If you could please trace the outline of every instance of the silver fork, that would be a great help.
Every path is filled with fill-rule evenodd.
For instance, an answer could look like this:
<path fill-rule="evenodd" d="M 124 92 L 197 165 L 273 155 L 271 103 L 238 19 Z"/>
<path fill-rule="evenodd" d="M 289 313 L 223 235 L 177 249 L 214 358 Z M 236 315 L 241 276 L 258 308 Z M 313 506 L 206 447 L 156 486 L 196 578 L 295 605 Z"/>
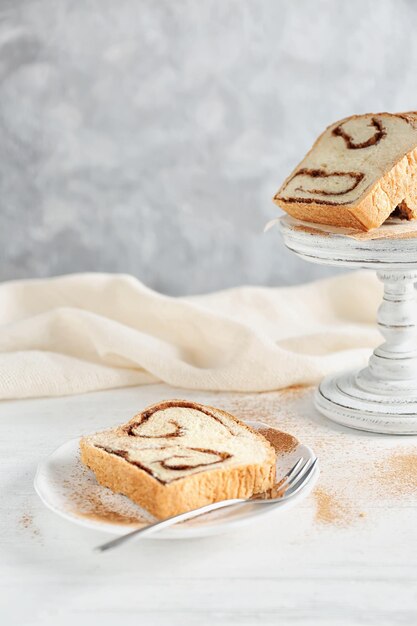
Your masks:
<path fill-rule="evenodd" d="M 220 501 L 155 522 L 100 545 L 95 548 L 96 551 L 103 552 L 119 546 L 137 537 L 152 534 L 180 522 L 185 521 L 209 512 L 222 508 L 239 504 L 249 503 L 266 505 L 278 502 L 282 502 L 290 498 L 300 491 L 309 480 L 317 463 L 318 459 L 305 459 L 301 457 L 297 462 L 277 484 L 267 492 L 261 493 L 246 499 L 232 499 Z"/>

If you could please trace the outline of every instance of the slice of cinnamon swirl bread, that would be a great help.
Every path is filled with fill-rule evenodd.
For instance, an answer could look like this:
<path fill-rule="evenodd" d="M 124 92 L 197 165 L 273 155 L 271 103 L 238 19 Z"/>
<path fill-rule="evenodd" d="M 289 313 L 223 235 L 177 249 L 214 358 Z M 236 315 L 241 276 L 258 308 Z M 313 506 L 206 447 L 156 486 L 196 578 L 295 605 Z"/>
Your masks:
<path fill-rule="evenodd" d="M 315 143 L 304 159 L 284 182 L 274 199 L 281 208 L 295 218 L 307 221 L 366 230 L 380 226 L 395 209 L 403 218 L 412 219 L 417 218 L 417 112 L 394 114 L 384 113 L 353 116 L 337 122 L 328 127 Z"/>
<path fill-rule="evenodd" d="M 80 444 L 82 462 L 94 472 L 98 482 L 116 492 L 124 494 L 158 518 L 163 518 L 220 500 L 232 498 L 245 498 L 268 489 L 274 484 L 276 455 L 273 447 L 264 437 L 231 415 L 218 409 L 182 400 L 169 400 L 149 407 L 131 419 L 128 423 L 117 428 L 82 438 Z"/>

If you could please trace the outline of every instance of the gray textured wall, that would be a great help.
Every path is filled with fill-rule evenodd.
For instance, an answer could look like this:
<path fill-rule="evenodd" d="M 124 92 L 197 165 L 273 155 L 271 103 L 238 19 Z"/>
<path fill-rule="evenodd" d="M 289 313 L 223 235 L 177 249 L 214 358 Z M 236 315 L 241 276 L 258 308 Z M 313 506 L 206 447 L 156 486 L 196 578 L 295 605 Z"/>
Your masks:
<path fill-rule="evenodd" d="M 318 133 L 332 120 L 356 112 L 417 109 L 417 2 L 397 0 L 277 0 L 82 0 L 0 0 L 0 200 L 0 279 L 5 279 L 89 270 L 132 272 L 151 286 L 169 293 L 195 293 L 244 283 L 277 285 L 325 275 L 327 269 L 303 263 L 285 251 L 276 232 L 262 235 L 263 224 L 277 213 L 270 199 L 283 178 L 304 153 Z"/>

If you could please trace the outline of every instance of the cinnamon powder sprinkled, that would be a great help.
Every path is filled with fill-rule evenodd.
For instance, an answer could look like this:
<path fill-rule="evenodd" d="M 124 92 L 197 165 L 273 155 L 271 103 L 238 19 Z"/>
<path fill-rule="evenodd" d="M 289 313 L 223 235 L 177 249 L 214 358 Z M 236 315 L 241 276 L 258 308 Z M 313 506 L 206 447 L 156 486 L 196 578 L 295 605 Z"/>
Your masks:
<path fill-rule="evenodd" d="M 316 513 L 315 518 L 316 522 L 320 524 L 342 526 L 347 526 L 352 522 L 355 515 L 351 507 L 348 502 L 343 500 L 334 493 L 321 487 L 317 487 L 314 491 L 314 495 L 316 503 Z"/>
<path fill-rule="evenodd" d="M 34 525 L 33 521 L 33 517 L 30 513 L 26 513 L 21 516 L 21 517 L 19 521 L 19 525 L 26 530 L 27 530 L 31 531 L 33 536 L 39 536 L 40 532 L 38 528 Z"/>
<path fill-rule="evenodd" d="M 219 394 L 219 398 L 216 406 L 230 413 L 243 421 L 248 420 L 262 422 L 274 428 L 292 429 L 295 427 L 297 435 L 298 427 L 297 420 L 299 417 L 299 409 L 297 405 L 298 401 L 307 397 L 312 388 L 311 386 L 296 385 L 273 392 L 265 392 L 249 394 L 241 394 L 235 393 L 227 394 Z"/>
<path fill-rule="evenodd" d="M 129 499 L 124 496 L 114 494 L 109 490 L 98 485 L 88 469 L 80 465 L 77 469 L 73 476 L 63 482 L 65 489 L 70 511 L 77 516 L 87 519 L 136 527 L 150 523 L 135 510 L 136 506 Z M 117 497 L 117 504 L 113 499 Z"/>
<path fill-rule="evenodd" d="M 392 454 L 387 458 L 377 462 L 375 478 L 383 489 L 390 496 L 398 497 L 417 494 L 417 454 L 413 453 L 396 452 Z"/>
<path fill-rule="evenodd" d="M 307 390 L 311 389 L 312 387 L 311 385 L 307 385 L 296 384 L 289 386 L 280 390 L 280 393 L 284 395 L 285 394 L 298 394 L 299 392 L 303 393 Z"/>
<path fill-rule="evenodd" d="M 20 519 L 19 521 L 20 525 L 21 526 L 26 529 L 30 528 L 32 524 L 33 520 L 33 519 L 32 515 L 28 514 L 23 514 Z"/>
<path fill-rule="evenodd" d="M 89 519 L 94 520 L 118 524 L 131 525 L 136 526 L 149 523 L 138 515 L 134 516 L 114 510 L 104 503 L 98 495 L 92 494 L 85 494 L 82 500 L 79 501 L 78 506 L 74 511 L 78 516 Z"/>
<path fill-rule="evenodd" d="M 278 454 L 285 454 L 291 452 L 298 444 L 298 440 L 290 434 L 277 430 L 273 428 L 264 428 L 257 431 L 264 436 L 271 444 L 275 449 Z"/>

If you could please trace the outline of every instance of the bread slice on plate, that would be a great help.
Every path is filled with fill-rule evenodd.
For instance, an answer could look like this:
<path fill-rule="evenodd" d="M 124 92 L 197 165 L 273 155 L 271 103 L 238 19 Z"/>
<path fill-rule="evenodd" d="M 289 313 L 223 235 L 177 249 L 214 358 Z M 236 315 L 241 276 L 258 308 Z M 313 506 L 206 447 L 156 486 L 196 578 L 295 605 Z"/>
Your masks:
<path fill-rule="evenodd" d="M 82 462 L 93 471 L 99 483 L 118 493 L 123 494 L 158 518 L 164 518 L 224 499 L 249 497 L 272 487 L 275 481 L 276 454 L 272 445 L 261 435 L 231 415 L 219 409 L 184 400 L 169 400 L 151 406 L 135 416 L 125 425 L 81 438 L 80 444 Z"/>
<path fill-rule="evenodd" d="M 385 113 L 358 115 L 346 118 L 329 126 L 317 140 L 305 157 L 285 181 L 275 196 L 274 201 L 285 211 L 295 218 L 306 221 L 365 230 L 378 227 L 395 211 L 407 219 L 415 219 L 417 215 L 417 112 L 395 114 Z"/>

